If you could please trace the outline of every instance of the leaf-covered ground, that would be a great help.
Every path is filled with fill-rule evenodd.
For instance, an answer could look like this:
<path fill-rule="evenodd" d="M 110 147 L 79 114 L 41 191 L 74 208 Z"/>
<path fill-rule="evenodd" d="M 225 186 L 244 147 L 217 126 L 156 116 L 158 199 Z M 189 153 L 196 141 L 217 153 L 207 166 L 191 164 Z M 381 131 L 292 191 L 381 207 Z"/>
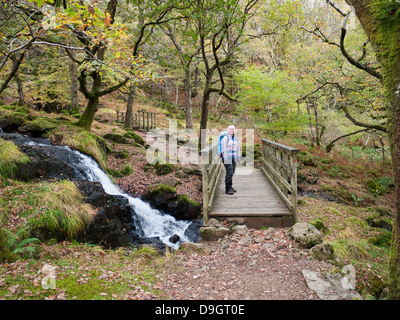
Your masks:
<path fill-rule="evenodd" d="M 41 244 L 38 259 L 21 260 L 0 266 L 0 299 L 91 300 L 212 300 L 219 299 L 238 300 L 249 299 L 253 300 L 274 299 L 292 300 L 317 299 L 316 295 L 306 286 L 301 273 L 302 268 L 317 271 L 330 270 L 330 264 L 312 260 L 305 250 L 297 249 L 291 240 L 287 238 L 283 230 L 259 230 L 251 229 L 251 234 L 247 236 L 232 235 L 222 241 L 203 243 L 201 251 L 180 250 L 162 255 L 148 247 L 138 250 L 123 248 L 116 250 L 106 250 L 95 246 L 81 245 L 65 242 L 52 245 Z"/>

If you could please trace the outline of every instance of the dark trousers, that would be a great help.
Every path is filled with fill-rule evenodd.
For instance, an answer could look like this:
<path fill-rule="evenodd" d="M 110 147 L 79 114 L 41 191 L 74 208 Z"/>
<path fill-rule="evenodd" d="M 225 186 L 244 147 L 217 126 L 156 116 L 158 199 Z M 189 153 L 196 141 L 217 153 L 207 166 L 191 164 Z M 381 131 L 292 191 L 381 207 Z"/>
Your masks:
<path fill-rule="evenodd" d="M 232 159 L 232 163 L 224 164 L 224 165 L 226 172 L 225 179 L 225 183 L 226 191 L 229 191 L 232 187 L 232 180 L 235 170 L 236 166 L 236 162 L 235 159 Z"/>

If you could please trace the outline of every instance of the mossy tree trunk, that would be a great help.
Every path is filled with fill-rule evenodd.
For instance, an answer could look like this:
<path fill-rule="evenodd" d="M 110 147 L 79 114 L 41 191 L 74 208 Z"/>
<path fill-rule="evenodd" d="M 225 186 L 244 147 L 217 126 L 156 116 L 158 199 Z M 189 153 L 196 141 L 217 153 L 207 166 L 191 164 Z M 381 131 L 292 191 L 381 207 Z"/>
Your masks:
<path fill-rule="evenodd" d="M 354 7 L 355 12 L 375 50 L 378 59 L 380 63 L 386 97 L 387 111 L 387 128 L 390 144 L 395 182 L 395 206 L 396 210 L 395 214 L 393 234 L 389 268 L 389 299 L 395 300 L 400 300 L 400 2 L 395 0 L 345 0 L 348 4 Z"/>
<path fill-rule="evenodd" d="M 107 88 L 103 88 L 102 83 L 102 75 L 100 71 L 96 70 L 89 73 L 85 67 L 81 72 L 78 78 L 79 84 L 79 91 L 81 91 L 88 100 L 87 106 L 76 125 L 90 131 L 95 115 L 98 109 L 100 97 L 110 93 L 124 86 L 129 80 L 129 78 L 127 78 L 116 85 Z M 87 54 L 86 60 L 93 60 L 93 56 L 96 55 L 96 59 L 101 62 L 105 60 L 105 52 L 107 47 L 105 43 L 99 43 L 91 44 L 87 37 L 83 37 L 78 33 L 78 39 L 85 45 Z M 109 0 L 106 11 L 109 15 L 111 24 L 113 24 L 118 2 L 117 0 Z M 88 76 L 93 79 L 91 91 L 87 88 L 88 84 Z M 79 63 L 79 61 L 75 60 L 71 53 L 67 51 L 71 59 Z"/>
<path fill-rule="evenodd" d="M 82 69 L 80 76 L 78 77 L 79 83 L 79 89 L 84 95 L 88 100 L 87 105 L 77 124 L 77 126 L 87 129 L 89 131 L 91 130 L 91 126 L 93 122 L 95 114 L 98 110 L 99 102 L 100 97 L 110 93 L 122 87 L 128 82 L 129 78 L 127 78 L 121 82 L 116 85 L 102 90 L 102 77 L 98 71 L 93 71 L 90 75 L 93 79 L 93 83 L 90 92 L 87 87 L 87 71 Z M 100 49 L 98 55 L 98 59 L 102 61 L 104 54 L 104 50 Z"/>

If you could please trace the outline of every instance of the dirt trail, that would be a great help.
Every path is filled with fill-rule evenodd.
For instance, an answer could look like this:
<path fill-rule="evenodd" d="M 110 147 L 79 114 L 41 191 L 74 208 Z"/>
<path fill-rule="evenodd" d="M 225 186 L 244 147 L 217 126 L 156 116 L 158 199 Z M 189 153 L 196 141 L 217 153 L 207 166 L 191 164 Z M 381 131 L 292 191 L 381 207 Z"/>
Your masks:
<path fill-rule="evenodd" d="M 285 229 L 278 229 L 272 232 L 250 229 L 250 235 L 231 234 L 228 238 L 214 242 L 202 243 L 206 248 L 206 253 L 184 253 L 179 251 L 175 253 L 173 265 L 164 271 L 165 278 L 160 287 L 166 294 L 166 299 L 179 300 L 249 300 L 312 300 L 319 299 L 315 293 L 307 287 L 301 271 L 305 269 L 316 271 L 321 271 L 331 269 L 333 265 L 311 259 L 305 249 L 296 249 L 296 244 L 285 235 Z"/>

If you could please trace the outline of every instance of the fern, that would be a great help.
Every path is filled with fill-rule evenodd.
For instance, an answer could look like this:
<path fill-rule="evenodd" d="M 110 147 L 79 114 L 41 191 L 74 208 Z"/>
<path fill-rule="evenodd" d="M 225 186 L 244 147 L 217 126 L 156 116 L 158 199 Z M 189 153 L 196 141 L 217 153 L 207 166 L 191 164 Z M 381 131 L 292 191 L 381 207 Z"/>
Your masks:
<path fill-rule="evenodd" d="M 16 254 L 20 253 L 23 254 L 26 252 L 33 253 L 35 252 L 35 248 L 31 246 L 25 247 L 23 247 L 27 245 L 36 242 L 40 242 L 40 240 L 36 238 L 28 238 L 21 240 L 16 246 L 15 250 L 12 252 Z"/>
<path fill-rule="evenodd" d="M 31 247 L 30 245 L 36 242 L 40 242 L 40 240 L 36 238 L 26 238 L 27 234 L 27 229 L 29 228 L 20 228 L 15 234 L 10 231 L 6 229 L 6 231 L 5 229 L 7 241 L 8 240 L 6 244 L 7 246 L 13 253 L 18 254 L 31 253 L 31 254 L 35 253 L 35 249 L 32 245 Z"/>

